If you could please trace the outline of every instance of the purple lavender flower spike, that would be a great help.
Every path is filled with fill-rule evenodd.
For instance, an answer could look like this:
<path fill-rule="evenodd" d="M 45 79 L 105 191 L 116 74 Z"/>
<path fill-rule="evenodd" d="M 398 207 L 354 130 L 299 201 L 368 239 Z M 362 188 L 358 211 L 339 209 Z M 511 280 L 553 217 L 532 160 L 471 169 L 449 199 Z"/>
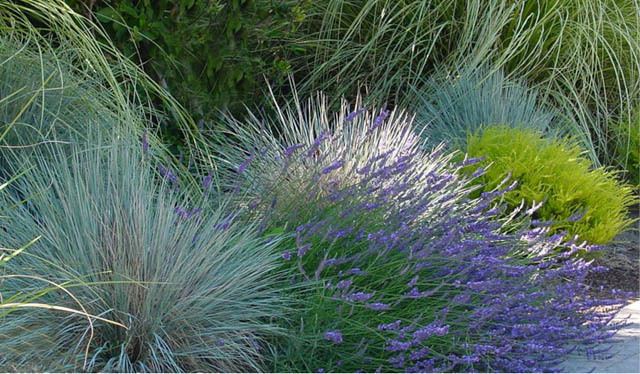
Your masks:
<path fill-rule="evenodd" d="M 337 330 L 329 330 L 331 331 L 326 331 L 324 334 L 324 339 L 329 341 L 333 343 L 334 344 L 341 344 L 343 341 L 343 337 L 341 331 Z"/>
<path fill-rule="evenodd" d="M 299 149 L 304 147 L 304 145 L 302 144 L 295 144 L 290 146 L 289 146 L 285 149 L 284 153 L 284 157 L 288 159 L 289 158 L 295 153 L 295 151 Z"/>
<path fill-rule="evenodd" d="M 284 251 L 281 256 L 285 261 L 287 261 L 291 260 L 292 256 L 292 255 L 290 251 Z"/>
<path fill-rule="evenodd" d="M 228 229 L 231 225 L 232 224 L 234 219 L 235 219 L 235 214 L 228 214 L 222 221 L 218 223 L 214 226 L 215 228 L 223 231 Z"/>
<path fill-rule="evenodd" d="M 418 361 L 428 356 L 428 355 L 431 351 L 428 347 L 424 347 L 417 350 L 411 352 L 409 358 L 413 361 Z"/>
<path fill-rule="evenodd" d="M 354 111 L 350 113 L 345 117 L 345 121 L 350 122 L 352 121 L 365 111 L 365 108 L 361 108 L 359 109 Z"/>
<path fill-rule="evenodd" d="M 322 262 L 325 267 L 333 266 L 339 263 L 339 259 L 335 258 L 329 258 L 331 259 L 327 259 Z"/>
<path fill-rule="evenodd" d="M 359 292 L 352 293 L 346 296 L 345 300 L 352 302 L 363 302 L 368 301 L 372 296 L 373 298 L 373 293 L 367 293 L 359 291 Z"/>
<path fill-rule="evenodd" d="M 297 255 L 298 257 L 302 257 L 307 253 L 311 246 L 310 244 L 305 244 L 297 248 Z"/>
<path fill-rule="evenodd" d="M 178 206 L 174 208 L 174 212 L 181 218 L 184 219 L 188 218 L 188 211 L 185 209 L 179 206 Z"/>
<path fill-rule="evenodd" d="M 388 359 L 388 360 L 392 367 L 399 369 L 403 368 L 405 365 L 405 356 L 401 354 L 401 355 L 394 356 Z"/>
<path fill-rule="evenodd" d="M 177 177 L 172 170 L 162 165 L 158 166 L 158 170 L 161 176 L 168 181 L 174 184 L 178 183 L 178 179 Z"/>
<path fill-rule="evenodd" d="M 347 271 L 346 275 L 364 275 L 367 273 L 363 271 L 360 268 L 356 267 L 355 268 L 351 268 L 351 269 Z"/>
<path fill-rule="evenodd" d="M 402 322 L 401 320 L 396 320 L 395 322 L 383 324 L 379 324 L 377 328 L 381 331 L 395 331 L 399 329 Z"/>
<path fill-rule="evenodd" d="M 146 128 L 143 132 L 142 137 L 142 142 L 141 140 L 142 145 L 142 149 L 144 154 L 148 154 L 149 148 L 149 144 L 147 131 Z"/>
<path fill-rule="evenodd" d="M 411 342 L 405 342 L 397 340 L 392 339 L 392 340 L 387 341 L 387 344 L 385 348 L 386 351 L 393 352 L 407 351 L 408 349 L 412 347 L 413 343 Z"/>
<path fill-rule="evenodd" d="M 196 208 L 189 210 L 179 206 L 178 206 L 174 208 L 174 211 L 180 218 L 185 220 L 193 217 L 200 214 L 202 210 L 201 208 Z"/>
<path fill-rule="evenodd" d="M 476 169 L 472 175 L 472 178 L 476 178 L 481 176 L 486 172 L 486 168 L 482 167 L 481 167 L 477 169 Z"/>
<path fill-rule="evenodd" d="M 349 288 L 352 284 L 353 283 L 352 280 L 342 280 L 338 282 L 336 286 L 337 289 L 345 289 Z"/>
<path fill-rule="evenodd" d="M 210 189 L 211 186 L 213 181 L 213 177 L 211 173 L 208 174 L 208 175 L 204 177 L 202 182 L 202 186 L 205 191 Z"/>
<path fill-rule="evenodd" d="M 391 305 L 380 302 L 373 302 L 375 303 L 370 303 L 366 304 L 366 307 L 372 310 L 377 311 L 386 311 L 390 309 L 390 306 Z"/>
<path fill-rule="evenodd" d="M 254 156 L 253 154 L 248 157 L 238 166 L 237 171 L 238 174 L 243 174 L 246 170 L 253 160 L 255 155 Z"/>
<path fill-rule="evenodd" d="M 416 285 L 419 279 L 419 275 L 415 275 L 407 284 L 407 287 L 411 287 L 412 288 Z"/>
<path fill-rule="evenodd" d="M 461 164 L 460 166 L 464 167 L 476 164 L 480 162 L 484 161 L 485 157 L 477 157 L 473 158 L 465 158 L 465 159 Z"/>
<path fill-rule="evenodd" d="M 383 123 L 390 113 L 390 111 L 386 109 L 385 109 L 381 111 L 381 112 L 374 120 L 374 121 L 373 125 L 377 127 Z"/>
<path fill-rule="evenodd" d="M 568 218 L 567 219 L 568 222 L 573 223 L 574 223 L 580 220 L 585 216 L 587 212 L 586 210 L 581 210 L 583 211 L 579 211 L 573 214 Z"/>
<path fill-rule="evenodd" d="M 344 162 L 341 160 L 337 160 L 330 165 L 324 168 L 323 167 L 322 174 L 325 175 L 331 172 L 340 168 L 344 165 Z"/>

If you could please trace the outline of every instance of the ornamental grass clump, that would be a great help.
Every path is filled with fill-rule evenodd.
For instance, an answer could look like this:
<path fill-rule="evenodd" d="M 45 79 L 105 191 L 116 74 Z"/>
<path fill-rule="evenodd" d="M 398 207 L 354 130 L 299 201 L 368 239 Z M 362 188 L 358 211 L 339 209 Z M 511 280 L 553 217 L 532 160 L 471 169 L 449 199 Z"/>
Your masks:
<path fill-rule="evenodd" d="M 0 39 L 0 104 L 0 130 L 5 135 L 2 141 L 16 149 L 20 148 L 26 153 L 41 144 L 70 141 L 71 136 L 81 137 L 86 135 L 86 129 L 92 127 L 94 131 L 101 129 L 105 134 L 117 127 L 120 121 L 115 103 L 111 101 L 112 96 L 101 85 L 99 79 L 81 73 L 78 69 L 73 67 L 74 59 L 60 50 L 46 49 L 34 40 L 25 40 L 4 35 Z"/>
<path fill-rule="evenodd" d="M 612 128 L 615 138 L 617 161 L 619 165 L 625 173 L 626 178 L 636 189 L 640 189 L 640 104 L 637 105 L 627 116 L 626 120 L 619 121 L 618 123 L 612 123 Z"/>
<path fill-rule="evenodd" d="M 270 209 L 271 202 L 261 207 L 275 215 L 293 213 L 302 214 L 309 205 L 309 200 L 316 201 L 338 185 L 347 185 L 354 182 L 357 175 L 350 173 L 353 168 L 362 166 L 367 160 L 384 153 L 394 156 L 403 150 L 414 147 L 419 138 L 412 136 L 411 128 L 399 125 L 409 120 L 408 115 L 398 112 L 392 113 L 384 108 L 375 112 L 366 110 L 359 100 L 352 112 L 344 101 L 340 112 L 331 115 L 324 96 L 319 95 L 303 105 L 296 96 L 293 104 L 283 107 L 276 105 L 276 117 L 250 115 L 249 121 L 227 117 L 227 142 L 221 146 L 217 144 L 211 148 L 218 151 L 221 179 L 226 182 L 227 189 L 242 193 L 242 205 L 254 208 L 266 195 L 277 194 L 278 209 Z M 299 190 L 306 190 L 312 181 L 320 187 L 318 196 L 299 196 Z M 283 178 L 290 182 L 286 184 L 281 183 Z"/>
<path fill-rule="evenodd" d="M 635 202 L 630 188 L 617 180 L 613 173 L 603 168 L 593 168 L 591 162 L 583 156 L 580 148 L 568 140 L 558 139 L 547 139 L 540 133 L 531 129 L 516 129 L 503 126 L 491 126 L 481 131 L 470 135 L 467 142 L 467 152 L 472 157 L 484 158 L 482 164 L 487 170 L 479 180 L 486 191 L 498 186 L 507 175 L 518 182 L 518 186 L 503 197 L 511 208 L 518 206 L 523 202 L 528 205 L 542 204 L 533 216 L 535 220 L 548 221 L 554 232 L 566 232 L 571 236 L 576 235 L 581 239 L 593 244 L 606 244 L 629 225 L 628 208 Z"/>
<path fill-rule="evenodd" d="M 138 138 L 142 136 L 143 128 L 148 130 L 148 141 L 154 145 L 154 156 L 167 157 L 166 149 L 156 138 L 157 128 L 149 124 L 162 125 L 169 121 L 180 129 L 188 146 L 183 150 L 186 156 L 196 156 L 200 140 L 194 121 L 181 105 L 162 87 L 113 45 L 104 30 L 73 10 L 62 0 L 0 1 L 0 110 L 0 134 L 6 134 L 0 146 L 14 150 L 21 149 L 26 155 L 43 143 L 63 143 L 87 138 L 90 131 L 103 130 L 103 136 L 117 134 L 120 128 L 136 129 Z M 0 163 L 8 161 L 0 155 Z M 158 105 L 167 110 L 158 111 Z"/>
<path fill-rule="evenodd" d="M 267 347 L 266 340 L 279 332 L 269 321 L 281 315 L 284 299 L 275 285 L 278 275 L 274 248 L 279 238 L 258 236 L 254 225 L 228 223 L 224 200 L 205 208 L 197 197 L 187 195 L 176 172 L 153 161 L 146 145 L 138 146 L 136 137 L 122 137 L 113 142 L 99 141 L 99 147 L 78 143 L 51 150 L 49 159 L 38 157 L 23 161 L 22 177 L 1 191 L 2 214 L 0 244 L 3 248 L 18 248 L 39 235 L 40 239 L 3 267 L 9 273 L 35 276 L 4 279 L 0 285 L 4 299 L 19 293 L 38 293 L 40 303 L 76 308 L 79 302 L 90 315 L 114 321 L 120 325 L 92 319 L 92 328 L 88 329 L 85 317 L 44 310 L 20 310 L 0 317 L 0 367 L 27 370 L 33 362 L 43 371 L 172 372 L 197 371 L 258 371 Z M 42 284 L 36 277 L 44 274 L 51 281 L 69 288 L 74 297 L 57 289 L 39 295 Z"/>
<path fill-rule="evenodd" d="M 290 240 L 281 245 L 281 266 L 286 272 L 287 281 L 298 286 L 293 294 L 297 306 L 282 326 L 289 329 L 289 337 L 278 340 L 272 371 L 389 371 L 412 372 L 468 371 L 544 371 L 559 369 L 566 354 L 579 349 L 591 355 L 607 354 L 593 348 L 613 335 L 618 325 L 607 325 L 623 300 L 592 298 L 584 281 L 591 264 L 582 259 L 570 258 L 571 252 L 596 250 L 583 244 L 563 241 L 562 235 L 549 236 L 546 228 L 529 229 L 506 218 L 498 199 L 516 186 L 508 182 L 473 199 L 469 180 L 458 171 L 479 161 L 470 158 L 458 163 L 439 149 L 424 154 L 418 136 L 411 132 L 411 122 L 401 113 L 345 108 L 332 117 L 320 103 L 311 106 L 281 109 L 280 128 L 285 130 L 280 138 L 266 132 L 251 134 L 269 148 L 241 159 L 231 148 L 226 150 L 236 171 L 228 185 L 238 187 L 238 195 L 264 223 L 264 231 L 289 234 Z M 569 252 L 558 257 L 553 250 L 559 246 L 566 246 Z M 310 129 L 322 130 L 305 139 L 300 135 Z M 375 144 L 385 144 L 389 147 L 378 150 Z"/>
<path fill-rule="evenodd" d="M 580 134 L 584 131 L 573 124 L 556 110 L 545 104 L 544 99 L 537 91 L 526 86 L 524 82 L 507 79 L 501 70 L 493 71 L 485 67 L 480 69 L 467 69 L 455 76 L 442 72 L 431 77 L 418 92 L 413 107 L 416 112 L 415 126 L 421 130 L 426 143 L 432 147 L 444 142 L 451 149 L 465 149 L 468 133 L 474 133 L 489 125 L 498 124 L 516 128 L 530 128 L 551 135 L 562 132 L 570 132 L 574 134 Z"/>

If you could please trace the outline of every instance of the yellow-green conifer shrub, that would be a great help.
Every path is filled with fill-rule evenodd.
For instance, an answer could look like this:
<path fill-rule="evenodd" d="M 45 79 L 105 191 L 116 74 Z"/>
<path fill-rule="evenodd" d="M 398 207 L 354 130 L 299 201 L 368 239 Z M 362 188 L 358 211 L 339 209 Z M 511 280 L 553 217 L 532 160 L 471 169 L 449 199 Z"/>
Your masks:
<path fill-rule="evenodd" d="M 577 145 L 566 139 L 545 139 L 541 133 L 534 130 L 501 126 L 490 126 L 480 133 L 468 135 L 467 153 L 472 157 L 484 157 L 485 174 L 480 177 L 484 190 L 490 190 L 496 187 L 510 174 L 512 179 L 518 182 L 517 187 L 505 195 L 506 202 L 512 206 L 520 205 L 523 201 L 529 206 L 542 202 L 544 203 L 534 214 L 534 218 L 545 221 L 553 220 L 552 231 L 557 232 L 566 230 L 570 235 L 578 235 L 580 239 L 596 244 L 607 244 L 631 222 L 626 211 L 633 201 L 630 187 L 617 181 L 613 173 L 603 168 L 592 168 L 591 162 L 581 155 L 581 150 Z"/>

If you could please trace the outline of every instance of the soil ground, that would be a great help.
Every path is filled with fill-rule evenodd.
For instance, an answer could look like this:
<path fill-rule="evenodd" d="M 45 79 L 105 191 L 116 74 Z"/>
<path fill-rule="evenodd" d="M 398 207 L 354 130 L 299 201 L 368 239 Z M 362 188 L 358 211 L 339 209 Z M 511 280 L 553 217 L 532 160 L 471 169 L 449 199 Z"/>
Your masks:
<path fill-rule="evenodd" d="M 639 216 L 640 206 L 636 206 L 631 212 L 631 216 L 636 220 L 630 228 L 618 236 L 614 241 L 603 250 L 603 256 L 595 260 L 596 264 L 606 266 L 608 271 L 590 274 L 588 279 L 589 283 L 593 286 L 594 292 L 600 292 L 601 285 L 605 292 L 612 289 L 617 289 L 631 292 L 635 295 L 634 299 L 640 298 L 640 223 Z"/>

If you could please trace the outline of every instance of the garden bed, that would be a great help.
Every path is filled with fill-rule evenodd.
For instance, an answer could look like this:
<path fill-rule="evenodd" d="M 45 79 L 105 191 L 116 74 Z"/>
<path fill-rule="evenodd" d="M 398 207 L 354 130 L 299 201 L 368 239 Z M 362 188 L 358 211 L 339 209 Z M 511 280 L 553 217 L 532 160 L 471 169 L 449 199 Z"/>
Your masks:
<path fill-rule="evenodd" d="M 615 315 L 640 293 L 640 242 L 637 169 L 640 156 L 636 127 L 640 128 L 640 52 L 638 3 L 612 1 L 463 0 L 174 1 L 0 0 L 0 141 L 0 367 L 13 371 L 113 372 L 543 372 L 560 370 L 568 356 L 607 359 L 606 347 L 625 325 Z"/>

